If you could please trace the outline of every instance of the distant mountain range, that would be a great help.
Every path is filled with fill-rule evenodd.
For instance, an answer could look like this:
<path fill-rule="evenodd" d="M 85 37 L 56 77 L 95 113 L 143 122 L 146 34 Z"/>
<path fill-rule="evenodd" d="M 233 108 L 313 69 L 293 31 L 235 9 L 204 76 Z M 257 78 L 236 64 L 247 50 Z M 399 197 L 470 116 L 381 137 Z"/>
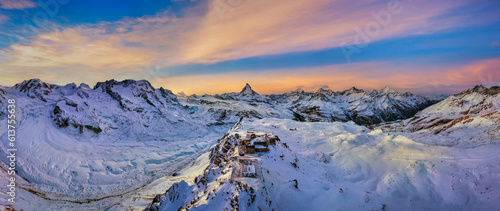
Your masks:
<path fill-rule="evenodd" d="M 328 89 L 320 89 L 315 92 L 296 91 L 283 94 L 261 95 L 256 92 L 247 84 L 240 93 L 229 93 L 217 95 L 204 95 L 202 96 L 192 95 L 185 98 L 185 102 L 191 106 L 197 106 L 205 108 L 207 112 L 212 113 L 214 117 L 219 123 L 237 121 L 234 117 L 245 116 L 260 118 L 273 117 L 278 118 L 293 119 L 298 121 L 317 122 L 353 121 L 362 125 L 367 125 L 407 118 L 412 116 L 419 111 L 437 102 L 436 100 L 431 100 L 425 97 L 413 94 L 408 92 L 402 93 L 386 88 L 379 90 L 367 91 L 360 89 L 354 87 L 348 90 L 336 92 Z"/>
<path fill-rule="evenodd" d="M 147 81 L 124 80 L 120 82 L 113 80 L 98 83 L 92 88 L 85 84 L 78 85 L 72 84 L 61 86 L 46 83 L 38 79 L 31 79 L 10 87 L 0 87 L 0 102 L 4 102 L 7 96 L 15 92 L 23 93 L 33 100 L 50 104 L 51 116 L 55 124 L 62 128 L 73 128 L 80 133 L 90 130 L 97 134 L 102 132 L 107 133 L 123 125 L 129 125 L 132 132 L 139 132 L 137 128 L 147 128 L 151 126 L 153 131 L 157 131 L 159 126 L 147 122 L 156 119 L 163 121 L 168 121 L 168 124 L 179 124 L 194 125 L 189 122 L 202 121 L 206 125 L 228 125 L 233 124 L 241 117 L 265 118 L 269 117 L 311 122 L 342 122 L 353 121 L 360 125 L 370 125 L 404 119 L 412 117 L 418 112 L 440 101 L 438 97 L 432 99 L 407 92 L 400 93 L 387 87 L 381 90 L 367 91 L 353 87 L 343 91 L 334 91 L 322 88 L 315 92 L 295 91 L 282 94 L 260 95 L 248 84 L 239 92 L 201 96 L 193 95 L 184 97 L 173 94 L 170 90 L 162 88 L 156 89 Z M 466 110 L 469 114 L 482 113 L 477 110 L 487 110 L 495 104 L 483 98 L 487 95 L 495 95 L 497 89 L 494 87 L 490 89 L 480 86 L 473 89 L 457 94 L 417 115 L 416 119 L 411 122 L 410 130 L 418 130 L 431 127 L 429 125 L 416 125 L 415 122 L 434 113 L 449 109 L 451 105 L 462 104 L 469 98 L 464 96 L 473 93 L 479 93 L 475 100 L 479 104 Z M 143 117 L 147 115 L 149 120 L 138 123 L 130 120 L 125 112 L 131 112 Z M 2 110 L 0 114 L 6 113 Z M 431 120 L 429 124 L 434 125 Z"/>

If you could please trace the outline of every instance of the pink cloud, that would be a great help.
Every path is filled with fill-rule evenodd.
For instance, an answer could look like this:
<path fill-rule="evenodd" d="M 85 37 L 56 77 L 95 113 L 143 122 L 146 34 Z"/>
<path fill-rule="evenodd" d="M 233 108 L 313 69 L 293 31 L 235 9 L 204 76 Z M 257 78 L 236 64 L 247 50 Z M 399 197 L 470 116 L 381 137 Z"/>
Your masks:
<path fill-rule="evenodd" d="M 35 2 L 28 0 L 0 0 L 0 8 L 5 9 L 25 9 L 37 7 L 37 5 Z"/>
<path fill-rule="evenodd" d="M 0 24 L 2 24 L 6 22 L 8 19 L 9 21 L 9 17 L 5 15 L 0 14 Z"/>

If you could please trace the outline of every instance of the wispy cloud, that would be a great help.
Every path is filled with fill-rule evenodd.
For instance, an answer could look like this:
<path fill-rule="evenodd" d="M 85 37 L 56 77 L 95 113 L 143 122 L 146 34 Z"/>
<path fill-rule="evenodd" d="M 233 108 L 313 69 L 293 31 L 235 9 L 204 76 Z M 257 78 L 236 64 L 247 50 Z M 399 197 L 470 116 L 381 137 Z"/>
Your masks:
<path fill-rule="evenodd" d="M 0 8 L 5 9 L 19 9 L 19 10 L 37 7 L 37 4 L 34 2 L 30 0 L 0 0 Z"/>
<path fill-rule="evenodd" d="M 167 14 L 153 16 L 149 16 L 138 18 L 128 18 L 115 22 L 103 22 L 96 24 L 89 24 L 66 28 L 62 27 L 50 22 L 42 30 L 51 30 L 50 32 L 42 33 L 35 36 L 27 43 L 18 43 L 0 51 L 0 60 L 3 56 L 4 64 L 14 67 L 62 67 L 76 65 L 86 66 L 98 69 L 116 70 L 126 67 L 141 69 L 140 67 L 148 66 L 161 57 L 157 54 L 162 53 L 163 57 L 169 57 L 166 47 L 174 44 L 176 39 L 168 36 L 179 36 L 175 30 L 181 29 L 175 26 L 175 18 Z"/>
<path fill-rule="evenodd" d="M 9 17 L 5 15 L 0 14 L 0 24 L 2 24 L 9 20 Z"/>
<path fill-rule="evenodd" d="M 72 28 L 45 34 L 38 35 L 35 40 L 28 45 L 20 44 L 12 45 L 5 53 L 14 53 L 16 57 L 8 57 L 10 66 L 39 67 L 61 67 L 75 65 L 82 65 L 97 68 L 109 68 L 113 69 L 137 65 L 147 65 L 148 55 L 145 49 L 139 49 L 123 46 L 121 42 L 128 40 L 120 36 L 105 36 L 105 31 L 101 28 Z"/>

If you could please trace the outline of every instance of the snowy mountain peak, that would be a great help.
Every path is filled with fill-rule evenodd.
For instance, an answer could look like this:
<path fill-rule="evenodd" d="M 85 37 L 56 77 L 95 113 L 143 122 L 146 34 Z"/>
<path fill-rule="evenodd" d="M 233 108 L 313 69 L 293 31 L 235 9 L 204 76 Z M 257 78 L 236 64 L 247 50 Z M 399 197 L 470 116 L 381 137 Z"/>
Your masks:
<path fill-rule="evenodd" d="M 316 91 L 315 95 L 320 96 L 324 100 L 328 100 L 326 99 L 327 97 L 325 96 L 329 96 L 333 97 L 337 95 L 337 93 L 329 89 L 325 88 L 321 88 Z"/>
<path fill-rule="evenodd" d="M 318 89 L 317 92 L 318 93 L 327 93 L 331 91 L 332 90 L 326 89 L 322 87 L 323 88 Z"/>
<path fill-rule="evenodd" d="M 101 88 L 117 86 L 129 87 L 131 86 L 141 88 L 152 91 L 155 90 L 153 86 L 147 80 L 143 80 L 135 81 L 137 80 L 128 79 L 121 81 L 120 82 L 113 79 L 103 82 L 99 82 L 95 85 L 94 89 Z"/>
<path fill-rule="evenodd" d="M 500 87 L 496 86 L 489 88 L 479 85 L 473 88 L 452 96 L 422 111 L 420 115 L 426 114 L 437 113 L 442 114 L 461 115 L 472 114 L 477 115 L 486 112 L 491 112 L 495 111 L 500 108 L 500 103 L 498 100 L 498 94 L 500 94 Z"/>
<path fill-rule="evenodd" d="M 37 98 L 43 101 L 47 101 L 45 97 L 43 96 L 46 96 L 50 94 L 53 90 L 54 89 L 59 88 L 59 86 L 51 84 L 46 83 L 37 78 L 35 79 L 26 80 L 21 83 L 14 85 L 14 89 L 16 89 L 20 92 L 26 93 L 29 97 L 33 98 Z"/>
<path fill-rule="evenodd" d="M 360 92 L 364 90 L 360 89 L 359 89 L 354 86 L 352 87 L 347 91 Z"/>
<path fill-rule="evenodd" d="M 79 86 L 80 89 L 90 90 L 91 89 L 90 86 L 84 83 L 81 83 Z"/>
<path fill-rule="evenodd" d="M 387 87 L 385 87 L 379 91 L 381 92 L 379 93 L 396 93 L 398 92 L 394 90 L 386 86 Z"/>
<path fill-rule="evenodd" d="M 493 96 L 494 95 L 496 95 L 500 93 L 500 87 L 498 86 L 494 86 L 490 88 L 487 88 L 481 85 L 476 85 L 473 89 L 469 89 L 461 93 L 460 93 L 456 95 L 463 95 L 467 94 L 476 93 Z"/>
<path fill-rule="evenodd" d="M 26 80 L 18 84 L 14 85 L 14 88 L 19 89 L 19 91 L 23 92 L 27 92 L 32 89 L 35 88 L 42 88 L 49 89 L 49 85 L 46 83 L 37 78 L 34 79 Z"/>
<path fill-rule="evenodd" d="M 407 127 L 410 131 L 429 130 L 436 134 L 446 131 L 450 133 L 458 128 L 465 127 L 469 125 L 473 125 L 473 127 L 492 125 L 495 127 L 500 123 L 500 100 L 500 87 L 496 86 L 489 88 L 479 85 L 473 88 L 449 97 L 442 101 L 419 112 L 409 123 Z M 485 133 L 484 135 L 493 140 L 500 138 L 500 134 L 492 133 Z"/>
<path fill-rule="evenodd" d="M 361 89 L 359 89 L 357 88 L 353 86 L 354 87 L 352 87 L 349 89 L 342 92 L 341 94 L 346 94 L 348 95 L 354 93 L 361 93 L 365 91 Z"/>
<path fill-rule="evenodd" d="M 240 96 L 255 96 L 260 94 L 257 93 L 253 90 L 252 90 L 251 86 L 247 83 L 245 87 L 242 90 L 239 95 Z"/>

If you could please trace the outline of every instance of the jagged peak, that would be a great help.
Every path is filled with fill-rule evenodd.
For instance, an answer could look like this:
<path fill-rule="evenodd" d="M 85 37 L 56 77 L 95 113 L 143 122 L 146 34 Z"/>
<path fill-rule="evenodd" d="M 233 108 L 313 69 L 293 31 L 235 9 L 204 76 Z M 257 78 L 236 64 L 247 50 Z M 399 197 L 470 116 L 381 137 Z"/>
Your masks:
<path fill-rule="evenodd" d="M 500 93 L 500 87 L 498 86 L 493 86 L 489 88 L 485 87 L 482 85 L 477 85 L 474 88 L 470 89 L 469 89 L 458 94 L 456 95 L 464 95 L 474 93 L 478 93 L 488 95 L 496 95 Z"/>
<path fill-rule="evenodd" d="M 359 89 L 354 86 L 350 88 L 349 91 L 362 91 L 362 89 Z"/>
<path fill-rule="evenodd" d="M 14 85 L 15 88 L 20 88 L 28 86 L 32 87 L 34 85 L 41 85 L 42 87 L 45 86 L 48 88 L 48 87 L 47 83 L 44 82 L 38 78 L 34 78 L 34 79 L 25 80 L 22 82 Z"/>
<path fill-rule="evenodd" d="M 42 89 L 49 90 L 54 87 L 57 85 L 55 85 L 46 83 L 41 80 L 37 78 L 35 78 L 33 79 L 25 80 L 22 82 L 15 85 L 14 86 L 15 89 L 19 89 L 20 92 L 27 92 L 28 90 L 40 88 Z"/>
<path fill-rule="evenodd" d="M 482 85 L 477 85 L 470 91 L 475 92 L 481 93 L 484 92 L 488 90 L 488 88 L 487 88 Z"/>
<path fill-rule="evenodd" d="M 140 80 L 126 79 L 122 81 L 116 81 L 115 79 L 111 79 L 104 82 L 99 82 L 95 85 L 93 89 L 102 88 L 108 86 L 112 87 L 116 85 L 121 85 L 119 86 L 127 87 L 131 85 L 135 85 L 136 86 L 150 88 L 151 90 L 155 90 L 155 88 L 151 85 L 149 81 L 145 80 Z"/>
<path fill-rule="evenodd" d="M 64 88 L 73 89 L 77 88 L 76 84 L 74 83 L 68 83 L 70 84 L 66 84 L 64 87 Z"/>
<path fill-rule="evenodd" d="M 258 93 L 254 91 L 248 83 L 247 82 L 245 86 L 239 94 L 239 96 L 247 96 L 251 95 L 252 96 L 259 95 Z"/>
<path fill-rule="evenodd" d="M 346 94 L 347 92 L 347 94 L 352 93 L 360 93 L 365 91 L 363 89 L 359 89 L 354 86 L 349 89 L 342 92 L 342 93 Z"/>
<path fill-rule="evenodd" d="M 104 82 L 97 82 L 93 89 L 104 88 L 108 85 L 111 86 L 119 82 L 115 81 L 117 80 L 112 79 L 111 80 L 107 80 Z"/>
<path fill-rule="evenodd" d="M 86 90 L 91 89 L 89 85 L 84 83 L 81 83 L 78 87 L 78 88 L 83 89 L 88 89 Z"/>
<path fill-rule="evenodd" d="M 330 89 L 326 88 L 321 87 L 323 88 L 318 89 L 315 94 L 317 95 L 330 96 L 334 96 L 338 94 Z"/>
<path fill-rule="evenodd" d="M 394 90 L 387 86 L 384 87 L 384 88 L 380 90 L 380 93 L 395 93 L 398 92 Z"/>
<path fill-rule="evenodd" d="M 318 89 L 317 92 L 318 93 L 329 92 L 332 90 L 330 90 L 322 87 Z"/>
<path fill-rule="evenodd" d="M 37 78 L 33 78 L 31 79 L 25 80 L 19 84 L 32 83 L 38 83 L 42 82 L 43 84 L 43 81 L 41 79 Z"/>

